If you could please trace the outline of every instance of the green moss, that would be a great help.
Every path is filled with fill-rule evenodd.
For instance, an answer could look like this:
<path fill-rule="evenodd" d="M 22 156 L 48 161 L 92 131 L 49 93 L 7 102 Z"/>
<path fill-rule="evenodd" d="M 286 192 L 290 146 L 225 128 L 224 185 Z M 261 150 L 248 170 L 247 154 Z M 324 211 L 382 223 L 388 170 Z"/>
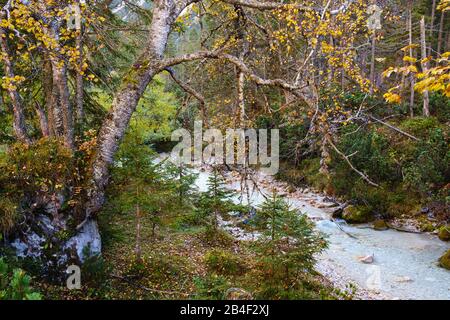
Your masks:
<path fill-rule="evenodd" d="M 383 230 L 387 230 L 388 228 L 388 227 L 385 221 L 380 219 L 381 220 L 376 220 L 373 224 L 373 226 L 374 230 L 383 231 Z"/>
<path fill-rule="evenodd" d="M 319 158 L 312 159 L 308 159 L 303 161 L 300 169 L 302 173 L 305 177 L 307 184 L 311 186 L 315 189 L 320 191 L 327 190 L 330 184 L 330 182 L 327 176 L 320 172 L 320 167 L 321 167 Z"/>
<path fill-rule="evenodd" d="M 409 216 L 413 216 L 418 213 L 419 213 L 421 209 L 421 204 L 417 203 L 415 198 L 412 195 L 410 199 L 406 199 L 400 202 L 392 201 L 390 196 L 386 200 L 387 204 L 387 208 L 386 211 L 390 217 L 399 217 L 405 215 Z"/>
<path fill-rule="evenodd" d="M 410 118 L 404 121 L 400 124 L 400 128 L 406 131 L 411 134 L 418 136 L 426 136 L 429 130 L 430 129 L 434 128 L 439 127 L 439 123 L 436 118 L 432 117 L 428 117 L 424 118 L 420 117 L 413 117 L 415 118 Z"/>
<path fill-rule="evenodd" d="M 439 265 L 444 268 L 450 270 L 450 250 L 448 250 L 439 260 Z"/>
<path fill-rule="evenodd" d="M 342 216 L 344 220 L 345 220 L 349 223 L 365 223 L 370 221 L 374 218 L 373 217 L 370 212 L 370 211 L 367 207 L 350 205 L 345 208 Z"/>
<path fill-rule="evenodd" d="M 443 241 L 450 241 L 450 225 L 445 225 L 440 228 L 438 234 L 439 239 Z"/>

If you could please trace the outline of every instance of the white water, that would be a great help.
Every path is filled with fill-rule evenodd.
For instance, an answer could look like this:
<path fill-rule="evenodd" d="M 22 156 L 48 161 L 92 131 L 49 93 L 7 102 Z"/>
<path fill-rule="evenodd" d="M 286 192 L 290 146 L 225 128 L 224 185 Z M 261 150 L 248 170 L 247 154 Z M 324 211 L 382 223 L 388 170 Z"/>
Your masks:
<path fill-rule="evenodd" d="M 437 260 L 444 252 L 450 248 L 450 244 L 440 241 L 436 236 L 428 234 L 416 234 L 400 232 L 394 230 L 380 231 L 375 231 L 368 225 L 351 226 L 344 224 L 338 225 L 331 220 L 331 210 L 319 195 L 311 193 L 303 193 L 299 191 L 289 194 L 284 191 L 286 186 L 261 173 L 255 178 L 260 190 L 251 194 L 250 203 L 254 206 L 260 205 L 264 200 L 264 195 L 271 194 L 273 187 L 286 194 L 286 198 L 291 204 L 293 208 L 297 208 L 315 221 L 318 229 L 328 236 L 329 247 L 318 259 L 317 270 L 342 289 L 349 282 L 355 284 L 358 289 L 356 297 L 366 299 L 450 299 L 450 272 L 437 266 Z M 206 191 L 209 172 L 199 172 L 199 177 L 196 183 L 200 191 Z M 240 190 L 240 183 L 230 175 L 228 185 L 229 189 Z M 374 254 L 374 262 L 370 264 L 365 264 L 359 261 L 358 257 Z M 229 231 L 234 232 L 230 227 Z"/>

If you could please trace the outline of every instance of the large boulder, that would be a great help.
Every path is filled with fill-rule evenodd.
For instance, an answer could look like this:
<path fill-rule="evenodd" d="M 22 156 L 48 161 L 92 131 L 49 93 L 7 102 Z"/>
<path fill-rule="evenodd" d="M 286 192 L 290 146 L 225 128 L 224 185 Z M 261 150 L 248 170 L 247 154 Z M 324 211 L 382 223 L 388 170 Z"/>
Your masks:
<path fill-rule="evenodd" d="M 66 242 L 63 247 L 63 251 L 67 251 L 73 253 L 71 258 L 80 261 L 82 264 L 86 258 L 93 256 L 100 255 L 101 253 L 101 239 L 99 231 L 97 222 L 92 219 L 86 222 L 80 229 L 77 233 Z"/>
<path fill-rule="evenodd" d="M 71 264 L 82 264 L 86 258 L 101 254 L 101 240 L 97 222 L 94 220 L 88 220 L 79 230 L 75 230 L 72 223 L 62 217 L 56 220 L 51 218 L 47 215 L 39 214 L 34 217 L 33 221 L 29 223 L 30 227 L 17 233 L 10 242 L 10 246 L 15 250 L 18 257 L 31 259 L 39 261 L 43 268 L 43 272 L 57 276 L 58 273 L 64 272 L 67 266 Z"/>
<path fill-rule="evenodd" d="M 448 250 L 439 260 L 439 265 L 444 268 L 448 270 L 450 270 L 450 250 Z"/>
<path fill-rule="evenodd" d="M 369 222 L 372 218 L 370 212 L 367 208 L 359 206 L 349 205 L 343 210 L 342 214 L 342 218 L 348 222 L 349 223 L 355 223 L 353 224 L 364 223 Z"/>

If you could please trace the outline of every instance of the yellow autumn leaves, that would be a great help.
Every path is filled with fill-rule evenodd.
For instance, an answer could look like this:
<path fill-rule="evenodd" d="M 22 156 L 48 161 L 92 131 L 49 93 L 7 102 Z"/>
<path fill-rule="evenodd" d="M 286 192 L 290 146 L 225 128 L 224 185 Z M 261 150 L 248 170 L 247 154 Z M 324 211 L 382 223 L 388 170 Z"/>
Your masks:
<path fill-rule="evenodd" d="M 17 76 L 11 77 L 2 77 L 1 86 L 3 89 L 12 91 L 17 90 L 17 86 L 22 82 L 25 81 L 25 77 L 15 75 Z"/>
<path fill-rule="evenodd" d="M 402 67 L 391 67 L 383 72 L 383 77 L 389 77 L 394 73 L 406 76 L 413 74 L 415 78 L 419 80 L 415 85 L 414 88 L 417 92 L 422 93 L 426 91 L 433 92 L 438 92 L 450 98 L 450 52 L 444 52 L 439 58 L 433 59 L 430 57 L 420 60 L 407 56 L 405 56 L 402 60 L 410 64 Z M 393 88 L 383 95 L 385 99 L 388 103 L 401 103 L 401 96 L 396 92 L 401 88 L 398 86 Z M 422 63 L 431 63 L 435 66 L 423 72 L 419 72 L 418 68 L 414 65 L 419 62 Z"/>

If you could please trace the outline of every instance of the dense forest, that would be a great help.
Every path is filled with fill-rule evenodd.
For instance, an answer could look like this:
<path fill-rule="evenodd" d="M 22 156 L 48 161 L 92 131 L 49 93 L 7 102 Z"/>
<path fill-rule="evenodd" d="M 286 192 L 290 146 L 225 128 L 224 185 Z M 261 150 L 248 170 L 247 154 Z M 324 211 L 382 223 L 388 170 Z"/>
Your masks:
<path fill-rule="evenodd" d="M 450 264 L 450 0 L 219 0 L 0 0 L 0 299 L 330 299 L 449 298 Z M 191 132 L 200 120 L 204 129 L 224 133 L 231 128 L 279 130 L 279 146 L 272 141 L 269 149 L 279 151 L 280 167 L 275 176 L 262 175 L 261 166 L 245 158 L 243 163 L 186 165 L 170 161 L 169 155 L 178 142 L 173 140 L 173 131 Z M 381 274 L 379 287 L 368 284 L 364 269 L 369 266 L 391 271 Z M 208 141 L 194 138 L 193 142 L 205 147 Z M 244 142 L 242 153 L 251 148 Z"/>

